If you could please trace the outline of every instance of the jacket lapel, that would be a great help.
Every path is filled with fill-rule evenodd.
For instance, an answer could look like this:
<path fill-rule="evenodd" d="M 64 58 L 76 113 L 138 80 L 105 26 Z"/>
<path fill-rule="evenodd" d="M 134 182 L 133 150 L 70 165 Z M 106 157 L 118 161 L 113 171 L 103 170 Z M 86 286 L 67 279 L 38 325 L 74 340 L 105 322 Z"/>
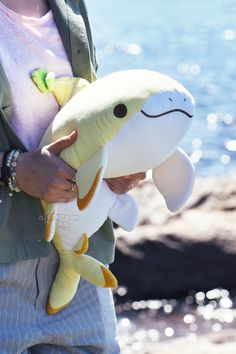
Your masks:
<path fill-rule="evenodd" d="M 62 0 L 49 0 L 49 3 L 54 15 L 54 17 L 66 51 L 69 59 L 71 63 L 73 72 L 75 76 L 79 76 L 86 79 L 90 82 L 95 79 L 95 73 L 91 62 L 90 53 L 90 49 L 88 39 L 89 34 L 90 36 L 90 30 L 88 27 L 86 30 L 85 22 L 83 16 L 87 22 L 87 15 L 85 7 L 83 1 L 77 0 L 78 1 Z"/>
<path fill-rule="evenodd" d="M 13 146 L 25 151 L 27 150 L 23 143 L 21 141 L 12 129 L 10 125 L 10 120 L 12 112 L 12 96 L 10 87 L 4 71 L 1 65 L 0 66 L 0 81 L 1 85 L 0 96 L 0 113 L 2 129 L 4 129 L 7 135 L 7 138 L 5 134 L 1 134 L 1 151 L 3 151 L 12 147 Z M 11 143 L 8 142 L 10 141 Z"/>

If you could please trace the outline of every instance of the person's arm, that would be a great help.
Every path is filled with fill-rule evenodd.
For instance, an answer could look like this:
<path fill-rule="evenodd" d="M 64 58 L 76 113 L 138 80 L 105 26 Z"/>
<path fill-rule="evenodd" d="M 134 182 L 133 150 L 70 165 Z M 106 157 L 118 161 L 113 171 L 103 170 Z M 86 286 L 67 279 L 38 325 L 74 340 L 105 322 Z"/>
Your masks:
<path fill-rule="evenodd" d="M 16 172 L 16 181 L 20 189 L 30 195 L 48 202 L 53 203 L 68 202 L 76 197 L 77 190 L 71 191 L 72 183 L 75 174 L 75 170 L 69 166 L 62 160 L 58 156 L 61 151 L 75 141 L 77 135 L 74 131 L 72 134 L 61 138 L 55 142 L 33 152 L 22 153 L 19 155 Z M 132 175 L 114 178 L 106 179 L 107 183 L 113 192 L 120 194 L 125 193 L 136 187 L 141 180 L 145 179 L 146 175 L 145 173 L 138 173 Z M 2 164 L 3 152 L 0 152 L 0 167 Z"/>
<path fill-rule="evenodd" d="M 16 171 L 16 178 L 17 184 L 21 190 L 34 197 L 39 198 L 47 202 L 52 203 L 68 202 L 76 197 L 76 191 L 71 191 L 72 184 L 75 174 L 75 170 L 66 164 L 63 160 L 58 157 L 59 153 L 65 148 L 72 144 L 75 140 L 77 135 L 75 131 L 69 135 L 61 138 L 55 142 L 33 152 L 20 153 L 18 160 Z"/>
<path fill-rule="evenodd" d="M 146 174 L 145 172 L 142 172 L 138 173 L 121 177 L 111 178 L 105 179 L 105 180 L 112 191 L 118 194 L 120 194 L 127 193 L 138 185 L 140 181 L 144 180 L 146 178 Z"/>
<path fill-rule="evenodd" d="M 76 197 L 76 190 L 71 191 L 75 170 L 69 166 L 61 159 L 58 156 L 62 150 L 70 145 L 76 140 L 77 133 L 73 131 L 70 135 L 62 137 L 55 142 L 33 152 L 20 153 L 17 161 L 16 174 L 16 179 L 18 187 L 29 195 L 42 199 L 47 202 L 55 203 L 58 202 L 68 202 Z M 0 151 L 0 169 L 1 167 L 4 153 Z"/>

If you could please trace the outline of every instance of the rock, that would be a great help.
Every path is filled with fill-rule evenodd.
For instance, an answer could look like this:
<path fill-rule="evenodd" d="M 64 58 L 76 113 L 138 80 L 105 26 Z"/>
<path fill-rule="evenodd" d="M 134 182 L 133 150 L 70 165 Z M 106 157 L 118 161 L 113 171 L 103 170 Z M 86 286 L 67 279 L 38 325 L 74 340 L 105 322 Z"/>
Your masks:
<path fill-rule="evenodd" d="M 111 265 L 111 269 L 117 277 L 121 287 L 127 288 L 127 292 L 119 301 L 130 299 L 134 300 L 158 298 L 173 298 L 186 296 L 190 290 L 205 291 L 218 287 L 230 289 L 236 288 L 236 176 L 223 177 L 198 178 L 192 197 L 183 210 L 175 214 L 168 212 L 159 194 L 150 180 L 146 181 L 132 193 L 139 203 L 141 212 L 139 226 L 131 233 L 127 233 L 120 228 L 116 229 L 117 238 L 116 257 L 115 262 Z"/>

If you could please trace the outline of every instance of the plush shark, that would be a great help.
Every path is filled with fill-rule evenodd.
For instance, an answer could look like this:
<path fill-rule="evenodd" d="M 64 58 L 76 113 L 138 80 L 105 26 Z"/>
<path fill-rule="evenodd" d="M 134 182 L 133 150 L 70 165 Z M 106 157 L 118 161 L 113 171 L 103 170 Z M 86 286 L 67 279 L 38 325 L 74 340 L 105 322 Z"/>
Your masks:
<path fill-rule="evenodd" d="M 60 266 L 51 290 L 48 305 L 48 313 L 53 314 L 61 310 L 74 296 L 81 276 L 99 286 L 116 287 L 117 281 L 113 274 L 97 260 L 85 254 L 88 247 L 88 237 L 95 233 L 108 217 L 128 231 L 134 229 L 138 219 L 138 205 L 129 194 L 117 195 L 110 190 L 104 179 L 152 170 L 153 182 L 164 198 L 168 209 L 175 212 L 183 206 L 191 194 L 195 178 L 194 168 L 189 158 L 178 146 L 192 124 L 194 111 L 194 100 L 191 94 L 178 82 L 162 74 L 147 70 L 132 70 L 116 72 L 89 84 L 80 78 L 61 78 L 55 79 L 53 75 L 37 69 L 33 74 L 33 79 L 42 92 L 53 92 L 62 108 L 48 128 L 41 142 L 42 147 L 75 130 L 80 132 L 75 142 L 61 152 L 60 157 L 68 164 L 76 170 L 77 200 L 68 203 L 50 204 L 42 202 L 48 217 L 45 238 L 53 241 L 60 255 Z"/>

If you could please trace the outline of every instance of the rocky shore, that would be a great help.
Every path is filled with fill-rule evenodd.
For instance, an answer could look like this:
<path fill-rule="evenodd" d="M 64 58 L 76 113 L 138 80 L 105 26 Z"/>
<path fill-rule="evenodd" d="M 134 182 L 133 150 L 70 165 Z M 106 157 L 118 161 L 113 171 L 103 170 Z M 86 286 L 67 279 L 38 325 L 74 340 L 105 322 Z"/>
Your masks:
<path fill-rule="evenodd" d="M 132 194 L 137 199 L 140 206 L 140 223 L 132 233 L 127 233 L 120 228 L 116 230 L 117 239 L 116 258 L 111 268 L 119 281 L 119 285 L 125 290 L 120 292 L 123 296 L 116 295 L 117 301 L 164 298 L 176 298 L 186 296 L 190 290 L 205 291 L 220 287 L 230 289 L 236 288 L 236 176 L 229 176 L 225 177 L 198 178 L 192 196 L 186 205 L 179 213 L 173 214 L 167 211 L 164 201 L 149 178 L 143 182 Z"/>
<path fill-rule="evenodd" d="M 164 202 L 149 178 L 131 194 L 137 199 L 140 206 L 140 223 L 132 233 L 127 233 L 120 228 L 116 229 L 117 241 L 116 258 L 111 268 L 119 281 L 119 286 L 115 293 L 122 354 L 190 354 L 236 354 L 235 335 L 236 319 L 236 188 L 236 176 L 198 178 L 192 196 L 186 205 L 179 213 L 173 214 L 167 211 Z"/>

